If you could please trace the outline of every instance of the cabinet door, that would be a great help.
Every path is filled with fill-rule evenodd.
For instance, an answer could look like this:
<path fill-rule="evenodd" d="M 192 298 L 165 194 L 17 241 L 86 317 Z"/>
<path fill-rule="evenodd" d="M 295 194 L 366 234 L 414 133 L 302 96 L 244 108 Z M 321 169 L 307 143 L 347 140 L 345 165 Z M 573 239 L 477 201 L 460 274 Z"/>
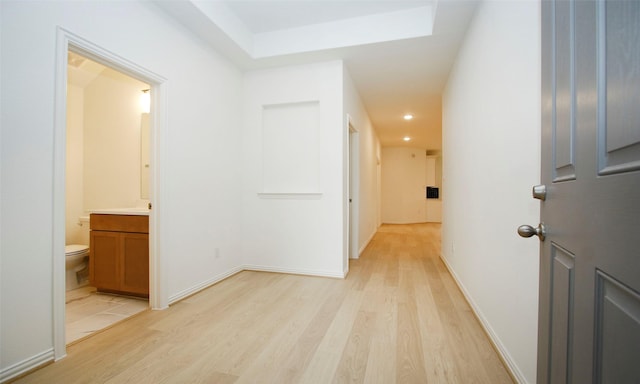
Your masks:
<path fill-rule="evenodd" d="M 120 276 L 121 280 L 120 289 L 123 291 L 136 294 L 148 295 L 149 291 L 149 243 L 148 234 L 132 233 L 121 233 L 120 266 Z"/>
<path fill-rule="evenodd" d="M 100 289 L 115 290 L 119 290 L 119 263 L 118 259 L 119 241 L 120 234 L 118 232 L 98 231 L 91 231 L 90 236 L 90 279 L 91 285 Z"/>

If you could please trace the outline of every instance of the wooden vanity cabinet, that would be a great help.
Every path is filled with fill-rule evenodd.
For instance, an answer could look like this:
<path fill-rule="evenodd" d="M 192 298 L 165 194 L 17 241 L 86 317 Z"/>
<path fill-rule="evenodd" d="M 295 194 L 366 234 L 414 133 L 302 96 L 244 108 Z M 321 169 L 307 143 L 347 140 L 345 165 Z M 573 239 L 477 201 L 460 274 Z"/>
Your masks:
<path fill-rule="evenodd" d="M 148 216 L 136 215 L 90 214 L 90 282 L 98 291 L 148 297 L 149 293 L 149 251 Z"/>

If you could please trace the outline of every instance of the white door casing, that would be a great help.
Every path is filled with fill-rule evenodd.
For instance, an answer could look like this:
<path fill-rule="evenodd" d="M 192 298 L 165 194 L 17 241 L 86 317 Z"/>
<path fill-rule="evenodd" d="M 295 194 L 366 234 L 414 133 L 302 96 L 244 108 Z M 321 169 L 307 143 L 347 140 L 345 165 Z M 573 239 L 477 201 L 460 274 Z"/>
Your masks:
<path fill-rule="evenodd" d="M 53 217 L 52 221 L 53 235 L 52 253 L 53 261 L 52 273 L 54 345 L 54 357 L 56 361 L 66 356 L 65 324 L 65 173 L 66 151 L 66 100 L 68 52 L 72 51 L 151 85 L 151 97 L 150 152 L 151 162 L 149 186 L 150 200 L 154 203 L 149 218 L 150 289 L 149 301 L 152 309 L 165 309 L 168 305 L 168 296 L 164 281 L 161 251 L 162 228 L 160 222 L 162 212 L 163 184 L 159 183 L 158 178 L 164 164 L 163 157 L 167 152 L 165 148 L 166 142 L 162 140 L 167 136 L 165 78 L 62 28 L 58 28 L 57 33 L 56 56 L 54 142 L 53 175 Z"/>

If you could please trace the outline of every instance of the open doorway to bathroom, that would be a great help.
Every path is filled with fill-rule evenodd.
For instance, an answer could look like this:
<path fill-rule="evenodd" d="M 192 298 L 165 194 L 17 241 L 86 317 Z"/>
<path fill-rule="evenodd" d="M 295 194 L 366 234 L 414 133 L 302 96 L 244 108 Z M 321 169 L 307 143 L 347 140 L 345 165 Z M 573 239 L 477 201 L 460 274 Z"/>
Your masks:
<path fill-rule="evenodd" d="M 70 344 L 149 308 L 149 280 L 148 229 L 150 149 L 149 124 L 150 102 L 150 85 L 74 52 L 68 51 L 66 111 L 67 117 L 66 135 L 65 226 L 65 282 L 66 344 Z M 146 233 L 143 229 L 96 227 L 95 215 L 142 222 L 147 215 Z M 125 276 L 124 266 L 131 267 L 123 285 L 118 279 Z M 139 252 L 136 261 L 123 253 Z M 146 250 L 146 261 L 140 256 Z M 90 222 L 91 213 L 95 219 Z"/>

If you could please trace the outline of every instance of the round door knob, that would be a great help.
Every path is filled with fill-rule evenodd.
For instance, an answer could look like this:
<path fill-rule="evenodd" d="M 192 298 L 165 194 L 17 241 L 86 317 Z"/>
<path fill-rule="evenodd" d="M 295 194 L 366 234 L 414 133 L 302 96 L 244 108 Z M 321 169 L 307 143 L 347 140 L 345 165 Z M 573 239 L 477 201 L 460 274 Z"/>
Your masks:
<path fill-rule="evenodd" d="M 545 240 L 546 230 L 544 224 L 540 223 L 537 227 L 533 227 L 529 225 L 522 225 L 518 227 L 517 231 L 520 236 L 526 238 L 531 237 L 537 235 L 541 242 Z"/>

